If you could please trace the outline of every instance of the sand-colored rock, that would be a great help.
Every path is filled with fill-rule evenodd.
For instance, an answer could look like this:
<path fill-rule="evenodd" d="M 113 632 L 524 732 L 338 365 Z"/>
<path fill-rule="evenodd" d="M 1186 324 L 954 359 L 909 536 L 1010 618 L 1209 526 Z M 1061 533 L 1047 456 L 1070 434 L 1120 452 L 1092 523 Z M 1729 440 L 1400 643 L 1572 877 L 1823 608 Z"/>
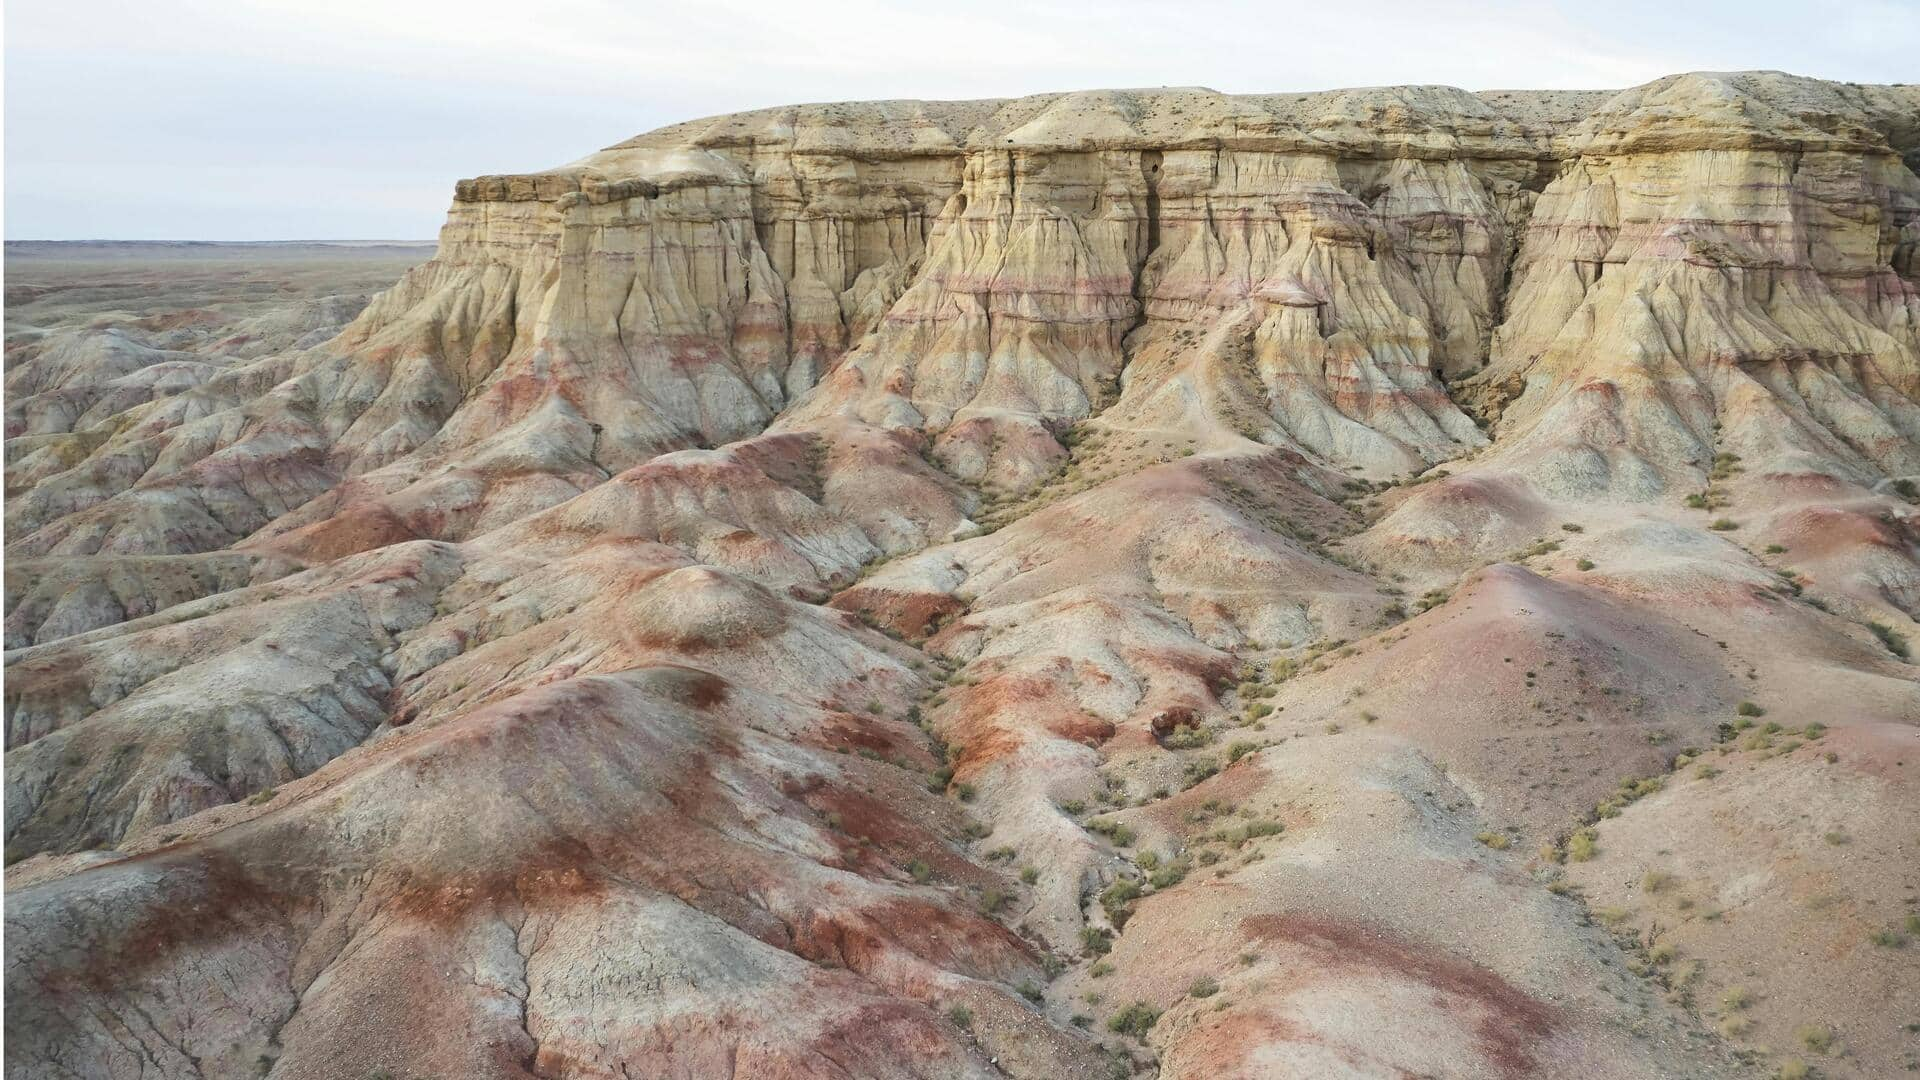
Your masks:
<path fill-rule="evenodd" d="M 299 269 L 282 305 L 224 303 L 171 251 L 180 294 L 10 246 L 7 411 L 8 1076 L 1159 1077 L 1736 1077 L 1812 1055 L 1825 1077 L 1881 1077 L 1920 1060 L 1899 1008 L 1916 997 L 1910 839 L 1920 833 L 1920 695 L 1904 642 L 1920 634 L 1920 92 L 1756 73 L 1680 75 L 1620 93 L 1391 88 L 1237 97 L 1197 88 L 784 107 L 674 125 L 542 173 L 461 180 L 436 252 L 371 301 L 357 269 Z"/>

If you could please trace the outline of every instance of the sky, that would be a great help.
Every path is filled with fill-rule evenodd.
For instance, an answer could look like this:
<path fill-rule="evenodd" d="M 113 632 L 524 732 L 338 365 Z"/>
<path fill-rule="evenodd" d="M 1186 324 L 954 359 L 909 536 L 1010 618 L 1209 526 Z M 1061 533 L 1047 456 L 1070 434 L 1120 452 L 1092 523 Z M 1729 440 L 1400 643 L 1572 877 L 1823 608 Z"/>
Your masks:
<path fill-rule="evenodd" d="M 646 130 L 694 117 L 799 101 L 980 98 L 1088 88 L 1201 85 L 1227 92 L 1275 92 L 1431 82 L 1474 89 L 1626 87 L 1679 71 L 1765 68 L 1856 82 L 1920 82 L 1920 0 L 1860 0 L 1832 6 L 1764 0 L 1579 3 L 1155 0 L 906 3 L 889 0 L 627 2 L 558 0 L 7 0 L 5 7 L 4 235 L 9 239 L 432 239 L 459 177 L 554 167 Z"/>

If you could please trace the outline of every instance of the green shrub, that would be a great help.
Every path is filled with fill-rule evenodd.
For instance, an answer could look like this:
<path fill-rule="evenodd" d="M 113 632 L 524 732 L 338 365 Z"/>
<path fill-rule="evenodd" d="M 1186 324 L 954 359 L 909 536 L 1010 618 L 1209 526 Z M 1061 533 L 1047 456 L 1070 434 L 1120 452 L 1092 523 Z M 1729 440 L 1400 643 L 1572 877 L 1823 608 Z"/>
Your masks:
<path fill-rule="evenodd" d="M 1155 889 L 1168 888 L 1183 881 L 1188 871 L 1188 865 L 1183 860 L 1174 860 L 1153 871 L 1149 876 L 1149 882 Z"/>
<path fill-rule="evenodd" d="M 957 1028 L 964 1031 L 971 1031 L 973 1020 L 973 1015 L 970 1009 L 963 1005 L 954 1005 L 947 1010 L 947 1019 Z"/>
<path fill-rule="evenodd" d="M 1122 1009 L 1110 1018 L 1107 1025 L 1110 1031 L 1143 1040 L 1155 1025 L 1162 1014 L 1143 1001 L 1137 1001 Z"/>
<path fill-rule="evenodd" d="M 1588 829 L 1581 829 L 1571 835 L 1566 845 L 1567 857 L 1574 862 L 1585 862 L 1595 858 L 1598 853 L 1596 833 Z"/>
<path fill-rule="evenodd" d="M 1144 894 L 1138 881 L 1127 878 L 1119 878 L 1112 883 L 1100 894 L 1099 901 L 1116 929 L 1123 928 L 1130 913 L 1127 905 Z"/>
<path fill-rule="evenodd" d="M 1181 727 L 1163 740 L 1163 745 L 1171 749 L 1192 749 L 1208 745 L 1212 740 L 1213 736 L 1211 732 L 1205 729 L 1196 727 Z"/>
<path fill-rule="evenodd" d="M 1910 659 L 1910 648 L 1907 637 L 1891 627 L 1876 621 L 1868 621 L 1868 627 L 1889 651 L 1903 660 Z"/>
<path fill-rule="evenodd" d="M 1821 1024 L 1807 1024 L 1799 1028 L 1796 1033 L 1797 1040 L 1808 1050 L 1815 1053 L 1826 1053 L 1833 1047 L 1834 1035 L 1830 1028 Z"/>
<path fill-rule="evenodd" d="M 1193 981 L 1189 986 L 1188 993 L 1192 998 L 1203 999 L 1217 994 L 1220 988 L 1216 980 L 1208 976 L 1201 976 Z"/>
<path fill-rule="evenodd" d="M 1237 849 L 1252 839 L 1279 834 L 1284 830 L 1284 826 L 1278 822 L 1267 820 L 1254 820 L 1219 830 L 1210 835 L 1210 839 L 1217 840 Z"/>
<path fill-rule="evenodd" d="M 1218 764 L 1210 758 L 1193 760 L 1186 763 L 1183 769 L 1184 786 L 1190 788 L 1218 773 Z"/>

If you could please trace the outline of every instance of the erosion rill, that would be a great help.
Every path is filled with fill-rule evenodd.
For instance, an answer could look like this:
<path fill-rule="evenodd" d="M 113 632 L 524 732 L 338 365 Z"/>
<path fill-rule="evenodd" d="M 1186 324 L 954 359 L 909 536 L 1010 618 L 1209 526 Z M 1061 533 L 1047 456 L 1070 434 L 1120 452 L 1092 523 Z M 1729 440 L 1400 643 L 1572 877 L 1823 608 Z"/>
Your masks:
<path fill-rule="evenodd" d="M 1738 1077 L 1811 1062 L 1827 1077 L 1883 1077 L 1919 1065 L 1920 805 L 1920 695 L 1905 653 L 1920 604 L 1920 91 L 1749 73 L 1679 75 L 1624 92 L 1477 93 L 1428 86 L 1250 97 L 1190 89 L 788 107 L 676 125 L 544 173 L 461 181 L 437 252 L 343 326 L 312 310 L 277 330 L 186 334 L 195 314 L 22 326 L 41 291 L 10 292 L 6 384 L 6 1070 L 8 1077 L 1571 1077 Z"/>

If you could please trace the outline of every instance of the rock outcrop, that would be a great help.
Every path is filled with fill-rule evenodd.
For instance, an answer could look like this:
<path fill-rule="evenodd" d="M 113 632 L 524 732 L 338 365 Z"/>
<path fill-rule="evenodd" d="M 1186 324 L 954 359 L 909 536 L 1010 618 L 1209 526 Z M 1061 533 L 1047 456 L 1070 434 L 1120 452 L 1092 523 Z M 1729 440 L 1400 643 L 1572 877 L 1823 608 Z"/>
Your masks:
<path fill-rule="evenodd" d="M 245 322 L 200 308 L 61 315 L 62 283 L 11 282 L 7 375 L 8 1076 L 1197 1076 L 1730 1077 L 1820 1054 L 1824 1076 L 1880 1076 L 1911 1063 L 1913 845 L 1920 829 L 1920 691 L 1907 660 L 1920 583 L 1920 91 L 1743 73 L 1679 75 L 1624 92 L 1468 92 L 1431 86 L 1247 97 L 1184 89 L 786 107 L 675 125 L 543 173 L 462 180 L 436 253 L 375 298 L 307 299 Z"/>

